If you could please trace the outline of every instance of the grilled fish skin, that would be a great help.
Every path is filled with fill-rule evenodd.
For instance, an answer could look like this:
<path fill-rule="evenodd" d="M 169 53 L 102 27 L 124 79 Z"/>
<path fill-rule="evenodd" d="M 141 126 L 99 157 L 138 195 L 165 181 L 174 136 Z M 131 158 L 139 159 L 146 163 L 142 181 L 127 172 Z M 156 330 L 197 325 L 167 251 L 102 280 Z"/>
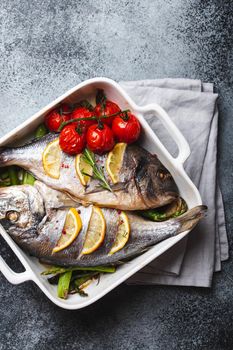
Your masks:
<path fill-rule="evenodd" d="M 94 252 L 88 255 L 81 255 L 90 218 L 92 211 L 92 206 L 86 207 L 79 205 L 64 194 L 60 192 L 47 187 L 46 185 L 37 181 L 34 186 L 27 185 L 15 186 L 0 189 L 0 221 L 3 226 L 19 246 L 28 253 L 49 263 L 62 266 L 82 266 L 115 265 L 124 260 L 139 254 L 149 247 L 163 240 L 176 235 L 186 230 L 193 228 L 204 215 L 207 208 L 204 206 L 199 206 L 194 208 L 177 218 L 158 223 L 149 221 L 131 212 L 127 212 L 131 230 L 129 240 L 123 249 L 111 255 L 108 254 L 113 244 L 117 231 L 117 223 L 119 220 L 119 212 L 114 209 L 102 208 L 106 223 L 106 234 L 103 244 Z M 75 206 L 79 210 L 82 222 L 82 229 L 77 238 L 65 249 L 56 253 L 51 253 L 61 234 L 67 213 L 71 206 Z"/>
<path fill-rule="evenodd" d="M 54 179 L 45 174 L 42 162 L 42 154 L 48 143 L 57 138 L 56 134 L 49 134 L 39 140 L 35 140 L 25 146 L 14 148 L 8 148 L 0 151 L 0 167 L 11 165 L 17 165 L 22 167 L 33 174 L 39 180 L 53 188 L 69 194 L 85 205 L 92 203 L 102 207 L 117 208 L 123 210 L 141 210 L 163 206 L 173 201 L 178 195 L 178 189 L 174 180 L 168 170 L 164 167 L 156 156 L 151 154 L 144 149 L 136 145 L 131 145 L 127 146 L 124 156 L 122 167 L 120 171 L 120 182 L 115 186 L 113 186 L 113 192 L 101 189 L 97 180 L 91 179 L 87 189 L 82 185 L 77 176 L 75 168 L 75 157 L 62 152 L 62 164 L 64 165 L 60 170 L 60 179 Z M 96 155 L 96 160 L 99 166 L 105 166 L 107 155 L 100 156 Z M 106 177 L 110 183 L 110 179 L 105 169 Z"/>

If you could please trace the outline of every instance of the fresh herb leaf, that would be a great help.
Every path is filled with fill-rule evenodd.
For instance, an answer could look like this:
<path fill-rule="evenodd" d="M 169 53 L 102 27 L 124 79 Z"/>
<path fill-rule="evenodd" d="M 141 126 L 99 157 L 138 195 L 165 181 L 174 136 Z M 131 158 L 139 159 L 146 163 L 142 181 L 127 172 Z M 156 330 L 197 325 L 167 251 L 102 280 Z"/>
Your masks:
<path fill-rule="evenodd" d="M 93 173 L 92 177 L 95 179 L 99 180 L 100 184 L 102 187 L 103 188 L 111 192 L 112 192 L 112 190 L 104 175 L 102 168 L 97 165 L 95 161 L 94 153 L 89 150 L 86 148 L 83 153 L 83 160 L 89 165 L 93 168 Z"/>
<path fill-rule="evenodd" d="M 87 173 L 82 169 L 81 172 L 82 174 L 91 178 L 93 177 L 93 176 Z"/>

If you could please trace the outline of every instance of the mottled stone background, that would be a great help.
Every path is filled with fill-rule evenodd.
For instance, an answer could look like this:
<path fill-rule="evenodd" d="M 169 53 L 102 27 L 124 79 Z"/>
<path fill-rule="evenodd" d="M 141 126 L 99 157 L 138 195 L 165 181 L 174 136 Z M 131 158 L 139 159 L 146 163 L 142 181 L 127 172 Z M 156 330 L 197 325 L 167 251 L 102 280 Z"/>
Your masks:
<path fill-rule="evenodd" d="M 215 83 L 220 95 L 219 173 L 225 202 L 230 243 L 232 248 L 233 202 L 232 178 L 233 174 L 233 73 L 233 2 L 224 0 L 146 0 L 142 1 L 110 0 L 61 1 L 29 0 L 0 1 L 0 136 L 10 130 L 56 97 L 83 80 L 97 76 L 106 76 L 118 80 L 123 80 L 168 77 L 183 77 L 196 78 Z M 137 287 L 122 285 L 97 303 L 83 310 L 72 312 L 60 309 L 51 303 L 33 283 L 27 283 L 17 286 L 10 285 L 1 274 L 0 333 L 0 349 L 115 349 L 189 349 L 233 349 L 233 264 L 231 259 L 215 277 L 212 289 L 164 287 Z M 16 269 L 17 264 L 11 252 L 1 241 L 1 252 L 6 260 Z"/>

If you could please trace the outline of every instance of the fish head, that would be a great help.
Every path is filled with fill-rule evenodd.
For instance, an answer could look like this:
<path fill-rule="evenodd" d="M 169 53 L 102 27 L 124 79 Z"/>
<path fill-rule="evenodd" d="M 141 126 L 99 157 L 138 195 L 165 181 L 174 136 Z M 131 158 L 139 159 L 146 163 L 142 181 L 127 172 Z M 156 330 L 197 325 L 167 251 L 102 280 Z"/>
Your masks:
<path fill-rule="evenodd" d="M 148 157 L 142 157 L 138 160 L 134 176 L 136 184 L 145 204 L 150 208 L 163 206 L 170 203 L 178 197 L 179 191 L 177 186 L 171 174 L 168 170 L 159 160 L 156 155 L 151 155 Z"/>
<path fill-rule="evenodd" d="M 41 220 L 44 214 L 44 209 L 43 200 L 36 188 L 34 186 L 26 185 L 19 186 L 12 186 L 8 187 L 0 188 L 0 221 L 3 225 L 5 229 L 10 230 L 18 229 L 23 230 L 28 230 Z"/>

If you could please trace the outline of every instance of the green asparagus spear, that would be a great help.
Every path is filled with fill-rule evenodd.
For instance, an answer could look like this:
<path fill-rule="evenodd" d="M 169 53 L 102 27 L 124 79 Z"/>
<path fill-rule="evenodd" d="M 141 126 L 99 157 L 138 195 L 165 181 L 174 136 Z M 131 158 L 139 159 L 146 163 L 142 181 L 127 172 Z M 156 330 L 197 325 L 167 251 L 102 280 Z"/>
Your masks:
<path fill-rule="evenodd" d="M 1 169 L 0 172 L 0 187 L 4 187 L 9 186 L 11 185 L 11 181 L 9 177 L 9 173 L 7 169 Z"/>
<path fill-rule="evenodd" d="M 57 291 L 58 297 L 65 299 L 66 299 L 69 291 L 70 281 L 71 281 L 72 271 L 68 271 L 60 275 L 58 283 Z"/>
<path fill-rule="evenodd" d="M 9 174 L 7 170 L 4 170 L 0 172 L 0 178 L 1 180 L 5 180 L 9 178 Z"/>
<path fill-rule="evenodd" d="M 95 276 L 96 276 L 96 273 L 89 273 L 91 274 L 87 274 L 81 277 L 75 279 L 74 281 L 74 285 L 77 289 L 78 288 L 84 284 L 86 282 L 91 279 Z"/>
<path fill-rule="evenodd" d="M 71 281 L 69 290 L 69 294 L 73 294 L 77 293 L 81 296 L 88 296 L 88 294 L 81 288 L 83 284 L 89 281 L 93 278 L 97 278 L 99 275 L 99 273 L 97 272 L 90 272 L 92 273 L 87 273 L 79 276 L 79 277 L 74 278 L 74 273 L 73 273 Z"/>
<path fill-rule="evenodd" d="M 17 171 L 15 167 L 16 166 L 12 166 L 8 168 L 9 176 L 11 185 L 18 185 L 19 183 L 19 181 Z"/>
<path fill-rule="evenodd" d="M 34 175 L 32 175 L 26 171 L 25 170 L 23 177 L 22 185 L 23 184 L 25 184 L 34 185 L 35 179 L 33 176 Z"/>
<path fill-rule="evenodd" d="M 162 213 L 159 213 L 158 211 L 151 209 L 153 210 L 147 210 L 142 212 L 141 214 L 142 216 L 147 218 L 153 221 L 162 221 L 166 220 L 166 214 Z"/>
<path fill-rule="evenodd" d="M 7 180 L 0 180 L 0 187 L 4 187 L 12 185 L 11 184 L 10 179 L 5 179 Z"/>
<path fill-rule="evenodd" d="M 151 209 L 143 211 L 140 211 L 139 214 L 153 221 L 158 221 L 158 222 L 166 220 L 173 218 L 175 218 L 181 215 L 185 212 L 187 211 L 187 205 L 185 201 L 180 197 L 174 201 L 170 204 L 166 205 L 166 206 L 155 209 Z"/>
<path fill-rule="evenodd" d="M 57 266 L 52 266 L 51 268 L 41 273 L 43 275 L 59 274 L 62 273 L 70 271 L 91 271 L 107 273 L 114 273 L 116 269 L 114 266 L 105 266 L 87 267 L 70 267 L 66 268 Z"/>

